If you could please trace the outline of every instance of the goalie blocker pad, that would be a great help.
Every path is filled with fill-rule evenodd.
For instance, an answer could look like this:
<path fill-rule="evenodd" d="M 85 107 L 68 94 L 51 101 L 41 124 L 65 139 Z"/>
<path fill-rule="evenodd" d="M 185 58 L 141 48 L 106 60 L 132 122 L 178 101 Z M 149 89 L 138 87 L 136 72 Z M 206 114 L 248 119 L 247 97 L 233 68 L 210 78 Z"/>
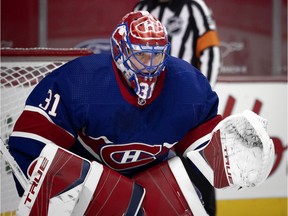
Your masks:
<path fill-rule="evenodd" d="M 52 144 L 47 144 L 38 159 L 29 181 L 29 184 L 24 193 L 17 211 L 17 215 L 42 215 L 40 216 L 53 215 L 57 216 L 84 215 L 88 216 L 97 215 L 135 215 L 139 216 L 170 215 L 207 215 L 194 187 L 191 182 L 181 161 L 177 156 L 173 158 L 147 170 L 135 176 L 133 180 L 125 177 L 114 171 L 96 162 L 90 162 L 64 149 Z"/>
<path fill-rule="evenodd" d="M 90 162 L 64 149 L 52 144 L 47 144 L 42 151 L 31 176 L 27 187 L 21 200 L 17 211 L 17 215 L 39 215 L 43 216 L 50 215 L 60 216 L 81 215 L 136 215 L 143 200 L 145 194 L 145 190 L 130 179 L 123 176 L 116 172 L 111 170 L 96 162 Z"/>
<path fill-rule="evenodd" d="M 253 187 L 261 184 L 268 176 L 271 171 L 274 161 L 275 150 L 274 149 L 274 145 L 267 133 L 267 120 L 264 119 L 251 111 L 247 110 L 240 114 L 230 116 L 221 121 L 212 132 L 212 137 L 207 147 L 194 151 L 185 152 L 185 154 L 197 167 L 215 188 L 238 187 Z"/>
<path fill-rule="evenodd" d="M 146 194 L 139 215 L 143 216 L 166 215 L 164 216 L 185 215 L 199 215 L 203 216 L 208 215 L 193 185 L 190 180 L 188 175 L 180 158 L 179 157 L 175 157 L 167 161 L 163 162 L 133 177 L 133 180 L 138 184 L 144 187 L 146 191 Z"/>

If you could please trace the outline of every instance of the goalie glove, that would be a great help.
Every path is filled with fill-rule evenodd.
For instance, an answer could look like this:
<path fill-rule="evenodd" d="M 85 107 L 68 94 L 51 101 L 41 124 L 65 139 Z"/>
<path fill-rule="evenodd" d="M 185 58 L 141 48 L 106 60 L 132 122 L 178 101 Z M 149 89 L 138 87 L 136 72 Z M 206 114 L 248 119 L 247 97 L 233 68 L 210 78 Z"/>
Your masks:
<path fill-rule="evenodd" d="M 274 145 L 267 133 L 267 120 L 257 115 L 251 111 L 247 110 L 240 114 L 230 116 L 223 120 L 216 126 L 212 132 L 212 137 L 207 147 L 197 151 L 191 151 L 187 153 L 187 157 L 191 160 L 204 175 L 215 188 L 222 188 L 234 186 L 240 187 L 252 187 L 260 185 L 268 176 L 273 166 L 275 152 L 274 149 Z"/>

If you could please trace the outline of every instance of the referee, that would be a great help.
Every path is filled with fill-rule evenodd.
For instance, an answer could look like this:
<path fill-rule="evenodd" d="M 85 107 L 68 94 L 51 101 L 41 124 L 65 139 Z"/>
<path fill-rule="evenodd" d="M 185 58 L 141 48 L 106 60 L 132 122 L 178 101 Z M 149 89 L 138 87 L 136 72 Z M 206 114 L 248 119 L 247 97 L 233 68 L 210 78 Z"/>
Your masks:
<path fill-rule="evenodd" d="M 218 36 L 216 30 L 216 26 L 210 10 L 203 0 L 142 0 L 135 5 L 134 11 L 143 10 L 147 10 L 161 21 L 161 22 L 167 29 L 171 46 L 171 55 L 185 60 L 200 70 L 208 79 L 212 87 L 214 89 L 221 63 L 220 54 L 220 50 Z"/>

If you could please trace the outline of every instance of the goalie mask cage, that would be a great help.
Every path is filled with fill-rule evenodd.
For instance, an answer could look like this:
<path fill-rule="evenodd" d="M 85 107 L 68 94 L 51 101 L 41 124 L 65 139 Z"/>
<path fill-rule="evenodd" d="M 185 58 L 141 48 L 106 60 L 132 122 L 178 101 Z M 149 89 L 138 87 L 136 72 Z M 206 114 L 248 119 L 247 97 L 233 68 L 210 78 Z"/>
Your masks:
<path fill-rule="evenodd" d="M 1 138 L 5 144 L 7 144 L 15 122 L 18 118 L 24 108 L 25 100 L 32 90 L 45 76 L 72 59 L 82 56 L 93 54 L 92 51 L 85 49 L 55 49 L 41 48 L 21 49 L 3 48 L 1 52 L 1 108 L 0 112 L 1 118 Z M 1 154 L 1 177 L 0 181 L 1 185 L 0 208 L 1 215 L 16 215 L 16 211 L 20 200 L 16 190 L 12 175 L 12 171 L 9 165 L 5 160 L 5 159 Z"/>

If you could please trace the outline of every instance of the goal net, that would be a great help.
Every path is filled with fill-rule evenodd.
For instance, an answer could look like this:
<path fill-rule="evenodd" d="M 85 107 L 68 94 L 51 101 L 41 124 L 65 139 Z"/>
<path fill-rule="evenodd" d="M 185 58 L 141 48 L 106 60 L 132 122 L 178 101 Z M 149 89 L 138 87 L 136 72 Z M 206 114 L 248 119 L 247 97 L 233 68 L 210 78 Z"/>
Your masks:
<path fill-rule="evenodd" d="M 48 49 L 44 48 L 22 49 L 15 49 L 5 48 L 1 50 L 1 96 L 0 100 L 1 104 L 0 112 L 1 126 L 1 139 L 7 144 L 15 122 L 21 113 L 27 97 L 34 87 L 48 74 L 68 61 L 80 56 L 92 54 L 92 51 L 85 49 Z M 20 199 L 18 196 L 14 183 L 12 175 L 12 171 L 9 165 L 5 160 L 5 159 L 1 154 L 1 168 L 0 189 L 1 193 L 0 200 L 0 209 L 1 215 L 15 215 L 16 210 Z"/>

